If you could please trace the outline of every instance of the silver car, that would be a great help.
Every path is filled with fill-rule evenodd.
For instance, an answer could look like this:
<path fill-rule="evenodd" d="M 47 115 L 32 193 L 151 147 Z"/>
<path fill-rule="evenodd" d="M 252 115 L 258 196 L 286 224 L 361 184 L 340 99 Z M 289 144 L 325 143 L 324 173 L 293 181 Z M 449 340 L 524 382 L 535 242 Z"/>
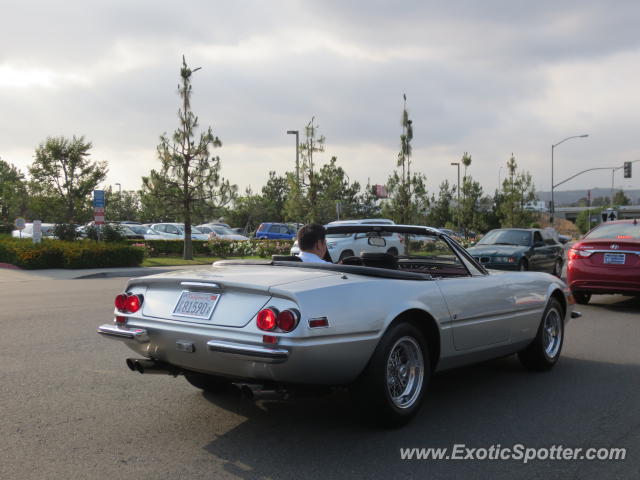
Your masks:
<path fill-rule="evenodd" d="M 248 391 L 294 392 L 302 386 L 348 386 L 360 412 L 381 425 L 398 426 L 406 423 L 417 413 L 433 373 L 483 360 L 517 353 L 524 367 L 534 370 L 550 370 L 560 357 L 567 320 L 581 314 L 573 311 L 574 301 L 564 282 L 552 275 L 536 272 L 488 272 L 464 250 L 440 231 L 426 227 L 390 225 L 340 225 L 327 227 L 329 233 L 364 233 L 372 246 L 384 247 L 388 232 L 405 238 L 403 254 L 364 252 L 349 264 L 304 263 L 294 256 L 276 256 L 270 261 L 245 260 L 216 262 L 210 270 L 179 271 L 130 280 L 116 300 L 114 320 L 97 328 L 101 335 L 124 342 L 136 355 L 125 360 L 132 372 L 183 375 L 190 384 L 210 392 L 219 392 L 233 383 Z"/>

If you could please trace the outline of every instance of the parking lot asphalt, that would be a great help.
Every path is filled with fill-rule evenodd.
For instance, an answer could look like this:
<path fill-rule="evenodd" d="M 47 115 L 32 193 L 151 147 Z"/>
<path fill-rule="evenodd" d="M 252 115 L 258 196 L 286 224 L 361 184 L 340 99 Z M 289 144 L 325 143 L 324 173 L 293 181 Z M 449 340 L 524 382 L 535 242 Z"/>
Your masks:
<path fill-rule="evenodd" d="M 203 394 L 181 378 L 131 373 L 123 362 L 131 353 L 123 344 L 97 336 L 96 326 L 111 319 L 113 297 L 122 290 L 125 278 L 55 279 L 34 275 L 11 279 L 0 271 L 0 359 L 2 363 L 0 389 L 0 479 L 115 479 L 232 478 L 251 479 L 282 478 L 492 478 L 640 478 L 640 300 L 618 296 L 594 296 L 591 304 L 579 307 L 585 316 L 568 324 L 562 359 L 550 373 L 526 373 L 514 356 L 438 374 L 432 380 L 423 408 L 411 424 L 399 430 L 379 430 L 359 423 L 345 392 L 339 391 L 324 397 L 252 402 L 232 393 L 220 395 Z M 400 448 L 453 448 L 455 444 L 473 448 L 509 447 L 519 443 L 527 447 L 620 447 L 628 449 L 625 461 L 537 460 L 525 464 L 514 460 L 400 460 Z"/>

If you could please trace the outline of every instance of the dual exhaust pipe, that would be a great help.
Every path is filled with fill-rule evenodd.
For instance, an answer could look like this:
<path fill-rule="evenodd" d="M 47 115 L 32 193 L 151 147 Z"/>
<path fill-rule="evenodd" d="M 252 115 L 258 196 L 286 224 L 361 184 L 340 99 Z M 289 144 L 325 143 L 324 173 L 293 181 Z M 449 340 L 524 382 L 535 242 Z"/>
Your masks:
<path fill-rule="evenodd" d="M 182 370 L 170 364 L 149 359 L 127 358 L 126 363 L 127 367 L 132 371 L 136 371 L 142 374 L 156 374 L 171 375 L 175 377 L 182 373 Z"/>
<path fill-rule="evenodd" d="M 131 371 L 143 374 L 151 374 L 170 375 L 176 377 L 184 372 L 182 369 L 167 363 L 159 361 L 143 358 L 129 358 L 125 360 L 127 366 Z M 234 384 L 244 398 L 251 400 L 272 399 L 272 400 L 289 398 L 289 392 L 281 388 L 265 388 L 261 385 L 251 384 Z"/>

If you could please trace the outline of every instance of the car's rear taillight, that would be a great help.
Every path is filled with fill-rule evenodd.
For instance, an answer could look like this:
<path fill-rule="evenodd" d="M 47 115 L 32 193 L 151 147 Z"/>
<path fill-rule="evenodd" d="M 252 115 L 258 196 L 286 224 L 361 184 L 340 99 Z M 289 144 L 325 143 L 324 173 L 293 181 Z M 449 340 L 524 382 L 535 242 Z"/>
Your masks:
<path fill-rule="evenodd" d="M 288 309 L 280 311 L 273 307 L 269 307 L 262 310 L 258 313 L 256 320 L 257 327 L 261 330 L 266 331 L 278 331 L 286 333 L 290 332 L 296 328 L 300 319 L 300 314 L 298 310 L 294 309 Z"/>
<path fill-rule="evenodd" d="M 279 313 L 277 317 L 277 324 L 278 328 L 284 332 L 289 332 L 296 328 L 299 321 L 300 315 L 299 311 L 295 309 L 288 309 Z"/>
<path fill-rule="evenodd" d="M 142 295 L 138 294 L 120 294 L 116 296 L 114 303 L 117 310 L 124 313 L 134 313 L 140 310 L 144 299 Z"/>
<path fill-rule="evenodd" d="M 567 257 L 570 261 L 571 260 L 587 258 L 594 252 L 578 247 L 573 247 L 568 251 L 567 256 Z"/>
<path fill-rule="evenodd" d="M 275 329 L 277 324 L 276 320 L 278 312 L 272 308 L 267 308 L 262 310 L 258 313 L 256 321 L 257 327 L 261 330 L 267 331 L 271 331 Z"/>

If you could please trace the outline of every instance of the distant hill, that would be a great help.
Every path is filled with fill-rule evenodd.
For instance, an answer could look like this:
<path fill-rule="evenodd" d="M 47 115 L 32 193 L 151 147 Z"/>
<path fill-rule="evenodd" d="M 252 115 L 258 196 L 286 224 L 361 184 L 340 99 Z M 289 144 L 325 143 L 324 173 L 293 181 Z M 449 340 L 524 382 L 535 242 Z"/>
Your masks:
<path fill-rule="evenodd" d="M 582 198 L 587 197 L 587 190 L 577 190 L 559 191 L 555 190 L 554 193 L 555 201 L 557 206 L 570 205 L 568 204 L 577 203 Z M 591 197 L 592 201 L 598 197 L 609 197 L 611 194 L 611 188 L 593 188 L 591 191 Z M 630 199 L 632 204 L 640 204 L 640 189 L 636 189 L 634 190 L 624 190 L 625 195 Z M 548 204 L 551 198 L 551 193 L 548 191 L 540 191 L 536 193 L 538 199 L 544 201 Z M 614 195 L 617 190 L 619 189 L 614 189 Z"/>

